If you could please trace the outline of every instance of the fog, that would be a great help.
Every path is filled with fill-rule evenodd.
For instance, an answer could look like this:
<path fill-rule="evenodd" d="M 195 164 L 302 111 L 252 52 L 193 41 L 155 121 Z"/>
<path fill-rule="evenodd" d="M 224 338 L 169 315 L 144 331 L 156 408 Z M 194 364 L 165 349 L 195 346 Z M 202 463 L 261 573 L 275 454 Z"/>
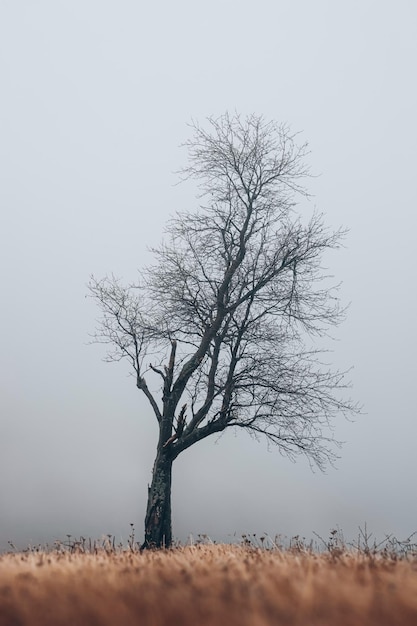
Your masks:
<path fill-rule="evenodd" d="M 338 368 L 352 368 L 352 397 L 363 405 L 363 414 L 353 421 L 335 420 L 335 438 L 345 441 L 335 468 L 313 473 L 305 459 L 294 464 L 274 450 L 240 432 L 207 439 L 184 453 L 173 466 L 173 535 L 183 541 L 202 532 L 219 541 L 237 540 L 243 532 L 324 537 L 338 525 L 352 539 L 365 522 L 378 538 L 390 532 L 402 539 L 417 530 L 417 504 L 414 494 L 417 429 L 414 394 L 417 304 L 414 251 L 416 223 L 417 92 L 415 77 L 417 4 L 410 0 L 371 0 L 334 3 L 330 0 L 236 1 L 139 3 L 128 0 L 1 1 L 0 8 L 1 117 L 0 122 L 1 291 L 0 358 L 0 550 L 7 550 L 9 540 L 21 547 L 79 535 L 95 537 L 110 533 L 125 541 L 134 522 L 138 539 L 142 537 L 147 491 L 156 446 L 157 426 L 126 365 L 103 363 L 103 347 L 88 344 L 99 313 L 91 299 L 86 298 L 88 277 L 112 273 L 130 282 L 152 257 L 149 248 L 160 241 L 166 220 L 176 211 L 199 206 L 192 183 L 177 185 L 176 171 L 185 164 L 186 152 L 179 146 L 191 136 L 187 123 L 228 112 L 255 113 L 290 125 L 310 147 L 308 162 L 315 177 L 306 182 L 313 199 L 300 202 L 302 212 L 324 211 L 328 226 L 350 228 L 344 247 L 325 260 L 341 285 L 342 302 L 351 304 L 346 322 L 337 330 L 331 361 Z"/>

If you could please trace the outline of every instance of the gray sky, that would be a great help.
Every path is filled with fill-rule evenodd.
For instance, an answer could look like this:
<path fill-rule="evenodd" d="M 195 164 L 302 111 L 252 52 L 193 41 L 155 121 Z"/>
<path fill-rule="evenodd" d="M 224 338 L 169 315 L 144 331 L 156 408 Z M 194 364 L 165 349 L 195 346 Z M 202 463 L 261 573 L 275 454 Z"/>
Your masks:
<path fill-rule="evenodd" d="M 177 170 L 186 160 L 179 145 L 189 137 L 188 121 L 235 110 L 262 114 L 301 131 L 311 148 L 310 165 L 318 176 L 307 183 L 314 201 L 304 203 L 302 211 L 323 210 L 329 225 L 350 227 L 346 248 L 328 258 L 329 269 L 343 282 L 342 300 L 352 303 L 347 322 L 340 328 L 332 362 L 340 368 L 352 366 L 353 397 L 364 405 L 365 415 L 351 424 L 341 419 L 335 423 L 335 435 L 346 442 L 336 469 L 313 474 L 304 459 L 295 464 L 242 433 L 207 440 L 188 450 L 174 465 L 173 510 L 174 535 L 185 541 L 188 534 L 206 533 L 221 541 L 246 532 L 312 536 L 313 530 L 325 535 L 338 524 L 351 539 L 365 520 L 378 537 L 393 531 L 401 539 L 417 529 L 417 503 L 414 492 L 417 431 L 415 400 L 416 301 L 415 268 L 417 124 L 416 117 L 417 5 L 414 0 L 354 0 L 346 3 L 329 0 L 226 0 L 141 3 L 130 0 L 0 0 L 0 205 L 1 209 L 0 440 L 0 549 L 6 549 L 9 538 L 20 545 L 75 535 L 98 537 L 107 532 L 126 539 L 132 521 L 141 536 L 157 432 L 153 417 L 123 365 L 104 364 L 102 347 L 86 345 L 98 314 L 92 301 L 85 298 L 87 278 L 113 272 L 129 281 L 150 258 L 148 247 L 159 242 L 165 221 L 174 211 L 197 206 L 192 186 L 175 186 Z"/>

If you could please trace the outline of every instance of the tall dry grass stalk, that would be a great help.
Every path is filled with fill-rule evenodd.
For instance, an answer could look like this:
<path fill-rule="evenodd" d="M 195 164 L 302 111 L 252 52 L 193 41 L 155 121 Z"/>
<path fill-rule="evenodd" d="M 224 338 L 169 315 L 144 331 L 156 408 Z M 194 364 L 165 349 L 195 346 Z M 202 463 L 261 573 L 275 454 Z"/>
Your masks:
<path fill-rule="evenodd" d="M 0 557 L 0 622 L 1 626 L 187 626 L 265 626 L 269 625 L 348 626 L 415 626 L 417 622 L 417 557 L 399 559 L 394 556 L 335 551 L 323 554 L 300 550 L 290 551 L 257 549 L 252 547 L 221 545 L 195 545 L 171 550 L 140 553 L 132 551 L 102 551 L 96 554 L 63 552 L 53 553 L 39 552 L 7 554 Z"/>

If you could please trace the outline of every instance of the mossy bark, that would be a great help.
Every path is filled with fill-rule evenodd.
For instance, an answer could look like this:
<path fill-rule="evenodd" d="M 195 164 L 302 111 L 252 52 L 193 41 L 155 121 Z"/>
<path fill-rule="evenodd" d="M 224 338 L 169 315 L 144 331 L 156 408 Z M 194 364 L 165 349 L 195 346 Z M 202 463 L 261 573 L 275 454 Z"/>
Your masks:
<path fill-rule="evenodd" d="M 145 520 L 145 540 L 141 549 L 169 548 L 172 543 L 171 498 L 172 472 L 173 459 L 168 449 L 162 449 L 158 450 L 153 470 L 152 483 L 148 490 L 148 497 L 147 510 Z"/>

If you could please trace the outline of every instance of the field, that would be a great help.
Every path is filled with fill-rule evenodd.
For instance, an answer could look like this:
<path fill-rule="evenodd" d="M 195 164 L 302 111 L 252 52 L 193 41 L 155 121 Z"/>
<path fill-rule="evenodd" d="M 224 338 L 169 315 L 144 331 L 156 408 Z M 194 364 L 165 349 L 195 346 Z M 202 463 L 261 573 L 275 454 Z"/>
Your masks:
<path fill-rule="evenodd" d="M 400 555 L 386 552 L 348 551 L 335 547 L 321 554 L 296 545 L 289 549 L 264 549 L 250 545 L 208 545 L 198 544 L 164 551 L 144 552 L 114 549 L 109 546 L 91 551 L 79 548 L 9 553 L 0 556 L 0 626 L 223 626 L 307 625 L 312 626 L 415 626 L 417 622 L 417 556 L 413 554 Z"/>

